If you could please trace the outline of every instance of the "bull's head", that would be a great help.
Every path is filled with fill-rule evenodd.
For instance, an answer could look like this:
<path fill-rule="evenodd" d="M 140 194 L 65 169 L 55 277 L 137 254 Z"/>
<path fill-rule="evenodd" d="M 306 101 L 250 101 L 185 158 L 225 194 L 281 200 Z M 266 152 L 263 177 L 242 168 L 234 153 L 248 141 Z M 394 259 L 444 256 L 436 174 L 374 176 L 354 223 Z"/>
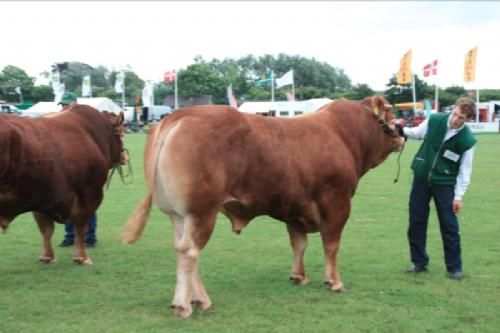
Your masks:
<path fill-rule="evenodd" d="M 396 127 L 396 120 L 393 111 L 392 105 L 387 102 L 384 97 L 378 96 L 365 98 L 361 103 L 370 108 L 378 120 L 379 124 L 386 134 L 392 137 L 393 151 L 401 151 L 404 146 L 405 140 L 398 129 Z"/>
<path fill-rule="evenodd" d="M 122 111 L 117 115 L 113 113 L 109 112 L 102 112 L 112 123 L 113 129 L 113 135 L 110 149 L 111 153 L 111 157 L 113 165 L 119 164 L 120 165 L 125 165 L 129 162 L 129 157 L 126 149 L 124 143 L 125 130 L 124 125 L 124 115 Z"/>

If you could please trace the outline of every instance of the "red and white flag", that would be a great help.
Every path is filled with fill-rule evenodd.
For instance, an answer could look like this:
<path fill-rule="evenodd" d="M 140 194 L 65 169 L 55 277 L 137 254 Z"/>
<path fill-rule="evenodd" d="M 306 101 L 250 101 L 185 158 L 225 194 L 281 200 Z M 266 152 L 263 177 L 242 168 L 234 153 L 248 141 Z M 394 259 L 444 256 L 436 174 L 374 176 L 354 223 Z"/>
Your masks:
<path fill-rule="evenodd" d="M 176 79 L 176 71 L 175 69 L 173 70 L 164 72 L 164 76 L 163 80 L 165 83 L 169 83 L 175 81 Z"/>
<path fill-rule="evenodd" d="M 438 62 L 439 61 L 435 60 L 433 62 L 424 66 L 423 71 L 423 75 L 424 77 L 428 77 L 433 75 L 437 75 L 437 66 Z"/>
<path fill-rule="evenodd" d="M 287 101 L 295 101 L 295 96 L 290 92 L 286 92 L 285 94 L 287 98 Z"/>

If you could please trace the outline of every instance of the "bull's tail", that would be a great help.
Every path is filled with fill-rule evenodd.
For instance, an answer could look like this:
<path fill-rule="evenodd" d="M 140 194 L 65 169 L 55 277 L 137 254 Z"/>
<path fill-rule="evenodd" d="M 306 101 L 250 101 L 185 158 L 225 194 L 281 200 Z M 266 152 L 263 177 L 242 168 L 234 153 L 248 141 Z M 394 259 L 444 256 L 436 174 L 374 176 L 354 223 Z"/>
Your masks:
<path fill-rule="evenodd" d="M 153 193 L 149 192 L 146 197 L 142 200 L 136 209 L 133 214 L 128 220 L 125 225 L 124 229 L 122 233 L 121 238 L 124 243 L 128 244 L 132 243 L 136 241 L 141 237 L 145 227 L 147 220 L 148 220 L 152 204 L 152 194 Z"/>
<path fill-rule="evenodd" d="M 144 157 L 144 168 L 146 185 L 148 190 L 146 197 L 141 201 L 132 215 L 125 224 L 121 237 L 122 241 L 126 244 L 132 243 L 140 239 L 147 223 L 152 205 L 153 199 L 155 171 L 156 172 L 157 156 L 161 147 L 160 141 L 158 137 L 162 126 L 166 124 L 167 117 L 157 125 L 150 128 L 146 143 Z"/>

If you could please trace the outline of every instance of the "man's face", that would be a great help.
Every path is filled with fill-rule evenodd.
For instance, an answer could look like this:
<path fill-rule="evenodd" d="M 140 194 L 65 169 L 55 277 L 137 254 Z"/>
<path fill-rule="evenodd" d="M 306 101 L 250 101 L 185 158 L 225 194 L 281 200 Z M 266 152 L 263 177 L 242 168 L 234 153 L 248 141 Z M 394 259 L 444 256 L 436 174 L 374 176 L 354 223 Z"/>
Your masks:
<path fill-rule="evenodd" d="M 455 107 L 452 112 L 450 118 L 450 127 L 453 129 L 457 129 L 463 126 L 466 121 L 469 120 L 467 116 L 457 107 Z"/>

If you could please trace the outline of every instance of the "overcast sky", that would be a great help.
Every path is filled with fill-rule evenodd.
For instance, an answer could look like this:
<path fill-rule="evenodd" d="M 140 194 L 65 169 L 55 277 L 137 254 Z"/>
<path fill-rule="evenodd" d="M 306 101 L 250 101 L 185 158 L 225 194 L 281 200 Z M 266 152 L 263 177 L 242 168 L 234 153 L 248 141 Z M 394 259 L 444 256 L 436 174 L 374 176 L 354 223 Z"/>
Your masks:
<path fill-rule="evenodd" d="M 351 79 L 353 84 L 366 83 L 376 90 L 382 90 L 392 75 L 398 71 L 400 58 L 411 48 L 413 55 L 412 70 L 422 78 L 422 67 L 437 58 L 439 62 L 437 82 L 440 86 L 460 85 L 469 88 L 500 88 L 500 2 L 425 2 L 421 1 L 409 2 L 383 1 L 375 2 L 247 1 L 192 1 L 176 2 L 172 1 L 50 2 L 45 1 L 25 2 L 0 2 L 0 69 L 7 65 L 14 65 L 23 69 L 31 76 L 38 77 L 42 71 L 48 71 L 54 62 L 79 61 L 93 66 L 102 65 L 114 70 L 129 65 L 142 79 L 160 81 L 165 70 L 183 68 L 192 63 L 195 56 L 201 55 L 205 60 L 231 58 L 236 59 L 251 54 L 257 57 L 267 54 L 275 56 L 281 53 L 312 58 L 342 69 Z M 478 46 L 476 83 L 465 85 L 463 81 L 464 60 L 466 51 Z"/>

